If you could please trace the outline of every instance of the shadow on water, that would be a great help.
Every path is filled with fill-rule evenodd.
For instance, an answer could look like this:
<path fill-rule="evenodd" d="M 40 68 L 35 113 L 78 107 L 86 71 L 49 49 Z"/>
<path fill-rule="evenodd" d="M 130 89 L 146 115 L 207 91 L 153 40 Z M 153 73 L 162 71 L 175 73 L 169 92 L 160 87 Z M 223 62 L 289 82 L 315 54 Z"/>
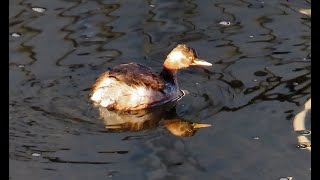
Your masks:
<path fill-rule="evenodd" d="M 192 179 L 200 178 L 237 179 L 277 179 L 291 176 L 295 179 L 310 179 L 310 152 L 297 149 L 297 136 L 292 126 L 292 120 L 310 96 L 311 92 L 311 20 L 310 1 L 251 1 L 243 0 L 213 1 L 173 0 L 157 1 L 76 0 L 38 1 L 23 0 L 9 2 L 9 179 L 100 179 L 104 178 L 125 179 Z M 178 43 L 186 43 L 198 51 L 200 56 L 215 65 L 208 69 L 191 68 L 179 72 L 179 83 L 182 89 L 189 92 L 173 108 L 136 112 L 136 114 L 120 114 L 93 107 L 88 99 L 89 90 L 96 77 L 110 67 L 132 61 L 144 64 L 159 72 L 166 55 Z M 188 138 L 179 137 L 186 131 L 193 135 L 196 131 L 190 130 L 195 122 L 215 125 L 199 131 L 193 136 Z M 310 120 L 306 124 L 307 129 L 311 129 Z"/>

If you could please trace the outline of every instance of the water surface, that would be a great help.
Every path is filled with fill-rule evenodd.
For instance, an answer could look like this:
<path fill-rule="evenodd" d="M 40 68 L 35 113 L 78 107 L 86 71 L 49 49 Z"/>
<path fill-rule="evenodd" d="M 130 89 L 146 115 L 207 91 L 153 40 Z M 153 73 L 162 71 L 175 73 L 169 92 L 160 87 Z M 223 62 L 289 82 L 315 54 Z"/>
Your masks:
<path fill-rule="evenodd" d="M 214 179 L 279 179 L 283 177 L 292 177 L 296 179 L 311 179 L 310 151 L 297 148 L 297 135 L 292 126 L 292 120 L 310 97 L 311 71 L 311 18 L 298 10 L 310 7 L 310 1 L 215 0 L 207 1 L 169 1 L 67 0 L 48 1 L 42 0 L 10 0 L 9 5 L 9 173 L 9 179 L 133 179 Z M 197 50 L 201 57 L 214 64 L 211 68 L 192 68 L 179 72 L 179 81 L 181 88 L 190 92 L 178 102 L 175 111 L 177 116 L 189 122 L 207 123 L 213 126 L 197 131 L 192 137 L 179 137 L 172 134 L 165 127 L 161 119 L 148 128 L 138 131 L 109 131 L 99 116 L 99 110 L 91 105 L 88 99 L 89 89 L 97 76 L 109 68 L 121 63 L 136 62 L 145 64 L 157 71 L 161 70 L 163 61 L 167 54 L 177 43 L 185 43 Z M 305 126 L 310 129 L 310 117 Z M 224 26 L 222 21 L 229 22 Z"/>

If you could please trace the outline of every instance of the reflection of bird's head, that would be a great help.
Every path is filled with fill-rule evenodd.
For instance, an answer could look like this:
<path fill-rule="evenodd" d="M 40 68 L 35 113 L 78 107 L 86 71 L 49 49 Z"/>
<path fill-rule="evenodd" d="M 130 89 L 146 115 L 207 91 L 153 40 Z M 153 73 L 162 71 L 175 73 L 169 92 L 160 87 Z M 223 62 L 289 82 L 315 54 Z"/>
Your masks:
<path fill-rule="evenodd" d="M 124 112 L 112 111 L 105 108 L 99 108 L 100 117 L 105 125 L 107 129 L 113 132 L 140 131 L 148 129 L 156 128 L 161 120 L 164 120 L 164 125 L 168 131 L 177 136 L 184 137 L 189 137 L 194 135 L 198 129 L 212 126 L 209 124 L 205 124 L 189 122 L 177 117 L 174 104 L 169 104 L 166 106 L 162 106 L 146 110 L 140 110 L 136 111 Z"/>
<path fill-rule="evenodd" d="M 184 137 L 190 137 L 194 135 L 198 129 L 212 126 L 209 124 L 195 123 L 184 121 L 183 121 L 180 119 L 173 119 L 169 120 L 165 120 L 164 122 L 164 126 L 173 134 L 177 136 Z"/>

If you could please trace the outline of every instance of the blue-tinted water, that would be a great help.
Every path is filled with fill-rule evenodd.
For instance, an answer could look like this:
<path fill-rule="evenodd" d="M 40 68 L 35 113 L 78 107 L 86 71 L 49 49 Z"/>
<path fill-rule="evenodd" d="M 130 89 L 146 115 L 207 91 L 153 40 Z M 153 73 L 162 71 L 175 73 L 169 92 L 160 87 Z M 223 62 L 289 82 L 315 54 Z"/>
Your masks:
<path fill-rule="evenodd" d="M 311 18 L 307 15 L 300 13 L 299 9 L 310 8 L 310 1 L 238 1 L 234 0 L 222 1 L 173 1 L 63 0 L 56 1 L 34 0 L 11 0 L 9 4 L 9 100 L 9 179 L 188 179 L 279 179 L 283 177 L 293 177 L 293 179 L 311 179 L 310 151 L 297 148 L 297 133 L 293 130 L 292 120 L 310 97 L 311 71 Z M 191 68 L 179 72 L 179 82 L 182 89 L 189 92 L 178 103 L 175 110 L 175 116 L 185 121 L 207 123 L 213 126 L 198 130 L 192 137 L 179 137 L 172 134 L 164 124 L 163 113 L 158 115 L 158 121 L 147 121 L 144 129 L 135 131 L 125 130 L 121 131 L 107 130 L 99 109 L 92 107 L 88 99 L 89 89 L 98 75 L 111 67 L 121 63 L 134 62 L 146 64 L 156 71 L 160 71 L 166 55 L 178 43 L 185 43 L 197 50 L 199 56 L 214 64 L 211 68 Z M 310 130 L 310 118 L 305 125 Z"/>

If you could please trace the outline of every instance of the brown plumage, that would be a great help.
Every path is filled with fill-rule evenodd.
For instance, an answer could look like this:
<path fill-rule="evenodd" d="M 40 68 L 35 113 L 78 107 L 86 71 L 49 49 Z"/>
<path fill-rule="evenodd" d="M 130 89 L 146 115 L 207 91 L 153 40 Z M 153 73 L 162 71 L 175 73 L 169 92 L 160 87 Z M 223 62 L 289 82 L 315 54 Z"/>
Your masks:
<path fill-rule="evenodd" d="M 160 74 L 153 72 L 149 67 L 136 63 L 121 64 L 112 68 L 108 71 L 102 74 L 96 81 L 92 87 L 90 95 L 90 98 L 94 103 L 104 107 L 123 111 L 144 109 L 174 101 L 180 98 L 182 94 L 179 88 L 176 77 L 176 71 L 179 69 L 186 68 L 192 65 L 212 66 L 212 64 L 198 58 L 196 53 L 193 49 L 186 46 L 187 45 L 180 44 L 169 53 L 164 63 L 163 69 Z"/>
<path fill-rule="evenodd" d="M 151 68 L 142 65 L 137 63 L 130 63 L 126 64 L 121 64 L 112 68 L 108 71 L 102 74 L 96 81 L 92 88 L 92 93 L 98 86 L 99 88 L 99 83 L 101 83 L 103 79 L 108 78 L 113 78 L 128 85 L 133 86 L 138 86 L 142 85 L 145 86 L 150 87 L 155 90 L 163 90 L 165 83 L 163 79 L 160 75 L 153 72 Z"/>

